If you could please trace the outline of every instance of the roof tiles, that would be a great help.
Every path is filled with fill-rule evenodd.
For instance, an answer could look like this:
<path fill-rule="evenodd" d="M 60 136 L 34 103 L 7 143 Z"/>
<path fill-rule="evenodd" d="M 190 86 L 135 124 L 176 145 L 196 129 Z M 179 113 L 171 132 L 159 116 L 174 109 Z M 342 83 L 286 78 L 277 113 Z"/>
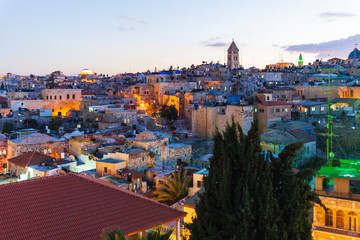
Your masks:
<path fill-rule="evenodd" d="M 0 185 L 0 197 L 2 201 L 0 208 L 1 213 L 0 222 L 0 235 L 2 239 L 50 239 L 55 240 L 90 239 L 101 239 L 100 235 L 103 229 L 112 226 L 120 227 L 126 235 L 128 235 L 183 217 L 187 214 L 171 208 L 106 182 L 102 180 L 78 175 L 71 173 L 70 174 L 41 178 L 32 179 L 25 181 Z"/>

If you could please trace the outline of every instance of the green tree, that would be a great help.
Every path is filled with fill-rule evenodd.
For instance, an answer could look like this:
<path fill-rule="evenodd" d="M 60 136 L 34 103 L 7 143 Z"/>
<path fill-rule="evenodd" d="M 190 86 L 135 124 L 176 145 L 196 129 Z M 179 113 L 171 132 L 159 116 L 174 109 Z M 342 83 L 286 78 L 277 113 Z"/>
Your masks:
<path fill-rule="evenodd" d="M 9 133 L 16 128 L 15 127 L 15 126 L 13 122 L 5 122 L 3 125 L 3 131 L 1 132 L 5 133 Z"/>
<path fill-rule="evenodd" d="M 62 123 L 61 119 L 57 118 L 58 117 L 54 117 L 50 120 L 49 124 L 49 128 L 52 130 L 57 130 L 61 125 L 62 127 Z"/>
<path fill-rule="evenodd" d="M 55 89 L 57 88 L 59 84 L 55 81 L 55 78 L 53 74 L 52 73 L 48 79 L 47 79 L 46 83 L 46 87 L 49 89 Z"/>
<path fill-rule="evenodd" d="M 173 122 L 173 121 L 177 120 L 178 116 L 178 111 L 174 105 L 166 106 L 168 105 L 162 105 L 160 109 L 160 116 L 168 120 L 169 121 Z"/>
<path fill-rule="evenodd" d="M 125 236 L 122 231 L 118 228 L 109 228 L 102 231 L 101 238 L 104 240 L 126 240 Z"/>
<path fill-rule="evenodd" d="M 104 240 L 125 240 L 127 239 L 121 229 L 116 227 L 114 228 L 109 228 L 102 231 L 101 238 Z M 173 230 L 167 231 L 163 234 L 161 232 L 161 227 L 159 227 L 154 231 L 149 231 L 146 236 L 144 240 L 170 240 Z M 128 239 L 139 240 L 143 240 L 139 237 L 134 237 L 132 236 Z"/>
<path fill-rule="evenodd" d="M 38 127 L 38 123 L 35 119 L 29 118 L 28 118 L 24 120 L 23 123 L 23 127 L 26 128 L 32 128 L 36 129 Z"/>
<path fill-rule="evenodd" d="M 160 109 L 160 108 L 159 104 L 155 103 L 151 103 L 146 109 L 146 114 L 149 116 L 154 117 L 158 117 L 158 113 Z"/>
<path fill-rule="evenodd" d="M 213 138 L 214 142 L 213 156 L 210 160 L 209 174 L 204 179 L 204 191 L 199 197 L 199 201 L 196 207 L 196 217 L 191 225 L 186 226 L 191 232 L 191 239 L 289 239 L 311 239 L 311 226 L 309 214 L 312 203 L 317 198 L 311 191 L 308 180 L 309 173 L 296 175 L 292 170 L 292 159 L 296 151 L 301 145 L 291 145 L 285 148 L 278 158 L 268 152 L 262 152 L 260 145 L 260 140 L 257 121 L 254 121 L 248 135 L 244 135 L 240 126 L 233 123 L 227 127 L 223 134 L 216 132 Z"/>
<path fill-rule="evenodd" d="M 187 196 L 190 183 L 191 183 L 191 178 L 187 176 L 187 172 L 186 170 L 184 171 L 178 171 L 172 172 L 170 176 L 166 178 L 164 183 L 160 185 L 160 186 L 155 192 L 154 190 L 155 200 L 157 201 L 170 204 L 175 202 Z"/>

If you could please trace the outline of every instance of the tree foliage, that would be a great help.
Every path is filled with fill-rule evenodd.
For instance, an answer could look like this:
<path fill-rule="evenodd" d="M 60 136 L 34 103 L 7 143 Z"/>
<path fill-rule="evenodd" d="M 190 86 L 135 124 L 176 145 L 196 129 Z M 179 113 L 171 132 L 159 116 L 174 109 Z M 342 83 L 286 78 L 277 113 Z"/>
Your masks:
<path fill-rule="evenodd" d="M 261 239 L 265 240 L 280 239 L 311 239 L 311 223 L 309 213 L 313 201 L 320 203 L 309 187 L 309 175 L 301 173 L 295 174 L 292 167 L 292 160 L 297 150 L 303 146 L 297 143 L 287 146 L 278 157 L 269 152 L 262 152 L 260 145 L 257 120 L 252 126 L 247 136 L 244 135 L 240 126 L 233 123 L 227 126 L 224 133 L 217 132 L 213 137 L 214 143 L 213 156 L 210 160 L 209 176 L 204 178 L 204 190 L 196 207 L 197 218 L 187 227 L 191 232 L 191 239 Z"/>
<path fill-rule="evenodd" d="M 186 170 L 184 171 L 178 171 L 172 172 L 172 174 L 168 177 L 166 177 L 165 182 L 154 192 L 155 198 L 157 201 L 170 204 L 185 197 L 188 193 L 188 189 L 191 182 L 191 178 L 187 176 L 187 172 Z"/>
<path fill-rule="evenodd" d="M 153 102 L 153 103 L 150 104 L 146 109 L 146 113 L 148 116 L 155 117 L 159 117 L 158 111 L 159 113 L 160 108 L 159 104 Z"/>
<path fill-rule="evenodd" d="M 9 133 L 16 128 L 15 127 L 15 126 L 13 122 L 5 122 L 3 125 L 3 131 L 1 132 L 5 133 Z"/>
<path fill-rule="evenodd" d="M 38 122 L 34 119 L 30 118 L 26 118 L 23 122 L 23 127 L 26 128 L 32 128 L 36 129 L 38 126 Z"/>
<path fill-rule="evenodd" d="M 57 130 L 61 125 L 62 127 L 62 123 L 61 119 L 57 118 L 58 117 L 54 117 L 50 120 L 49 124 L 49 128 L 52 130 Z"/>
<path fill-rule="evenodd" d="M 160 116 L 163 118 L 167 119 L 169 121 L 173 121 L 177 120 L 178 116 L 178 111 L 174 105 L 166 106 L 168 105 L 162 105 L 160 109 Z"/>
<path fill-rule="evenodd" d="M 49 78 L 47 79 L 46 84 L 46 88 L 50 89 L 54 89 L 58 88 L 58 84 L 59 85 L 55 80 L 54 74 L 51 74 Z"/>

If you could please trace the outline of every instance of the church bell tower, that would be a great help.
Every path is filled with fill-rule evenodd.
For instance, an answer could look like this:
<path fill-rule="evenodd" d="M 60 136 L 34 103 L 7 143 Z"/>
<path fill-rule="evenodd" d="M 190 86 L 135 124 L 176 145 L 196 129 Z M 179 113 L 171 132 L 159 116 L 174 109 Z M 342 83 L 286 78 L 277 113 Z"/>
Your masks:
<path fill-rule="evenodd" d="M 228 52 L 227 57 L 227 67 L 230 69 L 234 69 L 239 68 L 239 50 L 234 41 L 235 40 L 233 40 L 227 51 Z"/>

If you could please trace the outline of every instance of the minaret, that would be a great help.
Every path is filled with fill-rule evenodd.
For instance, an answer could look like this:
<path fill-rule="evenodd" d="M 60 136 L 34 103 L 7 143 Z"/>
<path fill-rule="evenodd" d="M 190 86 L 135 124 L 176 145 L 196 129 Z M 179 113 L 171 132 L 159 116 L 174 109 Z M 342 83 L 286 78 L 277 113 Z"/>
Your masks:
<path fill-rule="evenodd" d="M 298 63 L 298 67 L 303 67 L 303 61 L 302 54 L 299 55 Z"/>
<path fill-rule="evenodd" d="M 239 68 L 239 50 L 236 45 L 234 41 L 235 40 L 233 40 L 227 51 L 228 51 L 227 57 L 228 55 L 227 67 L 230 69 L 234 69 Z"/>

